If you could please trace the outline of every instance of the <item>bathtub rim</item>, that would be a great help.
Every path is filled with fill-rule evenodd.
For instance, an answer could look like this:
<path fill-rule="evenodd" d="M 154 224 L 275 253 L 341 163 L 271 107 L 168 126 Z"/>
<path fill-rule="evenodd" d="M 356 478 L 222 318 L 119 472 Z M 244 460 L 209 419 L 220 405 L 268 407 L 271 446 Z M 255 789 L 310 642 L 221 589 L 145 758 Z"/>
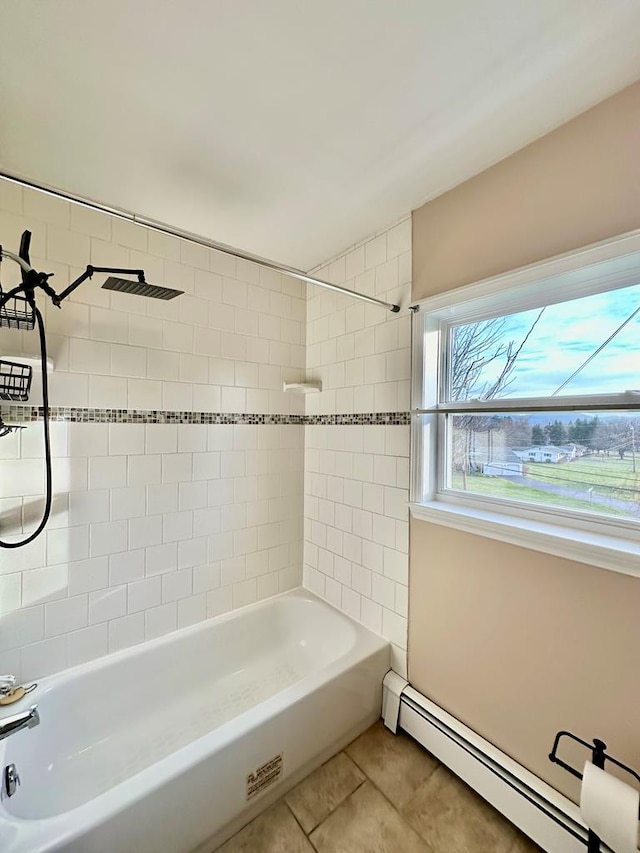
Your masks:
<path fill-rule="evenodd" d="M 153 638 L 63 669 L 46 676 L 27 680 L 38 684 L 36 689 L 28 695 L 32 705 L 47 694 L 54 686 L 76 678 L 87 672 L 100 670 L 122 661 L 135 658 L 143 654 L 205 631 L 215 626 L 224 624 L 240 616 L 261 610 L 279 601 L 292 600 L 310 601 L 321 606 L 321 609 L 328 609 L 339 618 L 342 617 L 355 629 L 361 628 L 375 637 L 379 636 L 304 587 L 299 586 L 263 599 L 174 630 Z M 24 709 L 28 700 L 24 697 L 20 702 L 0 711 L 0 720 L 19 711 L 18 704 Z"/>

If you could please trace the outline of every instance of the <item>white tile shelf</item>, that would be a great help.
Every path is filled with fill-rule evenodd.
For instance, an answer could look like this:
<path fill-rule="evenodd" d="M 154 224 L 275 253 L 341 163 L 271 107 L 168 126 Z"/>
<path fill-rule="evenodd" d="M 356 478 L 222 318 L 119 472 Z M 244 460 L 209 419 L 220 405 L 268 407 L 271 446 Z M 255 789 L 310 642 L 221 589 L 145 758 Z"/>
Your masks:
<path fill-rule="evenodd" d="M 322 382 L 283 382 L 283 392 L 302 394 L 318 393 L 322 391 Z"/>

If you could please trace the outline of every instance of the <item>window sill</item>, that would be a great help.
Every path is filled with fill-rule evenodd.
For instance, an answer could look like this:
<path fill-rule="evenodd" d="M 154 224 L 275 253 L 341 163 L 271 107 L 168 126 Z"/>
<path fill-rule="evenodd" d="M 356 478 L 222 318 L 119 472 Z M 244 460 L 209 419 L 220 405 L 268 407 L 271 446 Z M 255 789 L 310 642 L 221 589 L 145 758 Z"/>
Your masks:
<path fill-rule="evenodd" d="M 519 516 L 514 516 L 436 501 L 423 504 L 410 503 L 410 511 L 413 518 L 475 534 L 635 577 L 640 577 L 640 542 L 625 538 L 592 532 Z"/>

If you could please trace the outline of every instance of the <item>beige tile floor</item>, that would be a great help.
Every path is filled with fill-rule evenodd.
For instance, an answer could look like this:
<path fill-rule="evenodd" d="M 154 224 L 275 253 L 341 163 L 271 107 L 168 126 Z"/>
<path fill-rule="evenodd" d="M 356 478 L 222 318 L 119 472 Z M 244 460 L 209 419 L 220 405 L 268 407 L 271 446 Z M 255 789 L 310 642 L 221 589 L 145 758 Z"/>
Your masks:
<path fill-rule="evenodd" d="M 254 820 L 221 847 L 217 853 L 373 853 L 535 853 L 541 850 L 419 745 L 403 733 L 394 736 L 378 722 L 341 752 L 305 779 L 273 806 Z"/>

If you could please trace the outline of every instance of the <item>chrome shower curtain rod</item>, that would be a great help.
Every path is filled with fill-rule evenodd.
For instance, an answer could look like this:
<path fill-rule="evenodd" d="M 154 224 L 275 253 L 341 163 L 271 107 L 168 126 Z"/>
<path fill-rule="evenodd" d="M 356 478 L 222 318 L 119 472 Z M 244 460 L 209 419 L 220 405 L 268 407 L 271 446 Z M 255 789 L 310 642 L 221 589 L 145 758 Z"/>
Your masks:
<path fill-rule="evenodd" d="M 167 224 L 143 217 L 125 210 L 111 207 L 56 189 L 48 187 L 0 170 L 0 177 L 20 185 L 43 192 L 52 196 L 76 203 L 88 208 L 118 217 L 153 230 L 191 241 L 201 245 L 289 276 L 296 279 L 340 293 L 384 308 L 393 313 L 397 313 L 401 310 L 399 305 L 384 301 L 323 280 L 302 271 L 203 237 L 171 226 Z"/>

